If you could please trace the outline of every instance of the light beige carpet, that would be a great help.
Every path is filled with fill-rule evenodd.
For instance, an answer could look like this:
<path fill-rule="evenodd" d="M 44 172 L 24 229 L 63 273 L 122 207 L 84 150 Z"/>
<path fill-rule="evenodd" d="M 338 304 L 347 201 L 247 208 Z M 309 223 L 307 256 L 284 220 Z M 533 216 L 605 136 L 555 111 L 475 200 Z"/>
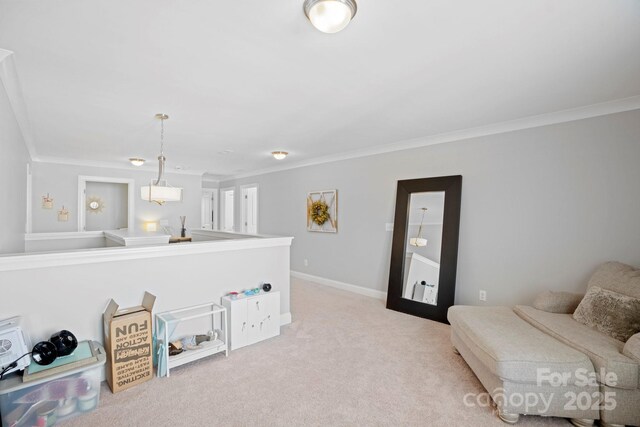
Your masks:
<path fill-rule="evenodd" d="M 292 279 L 291 301 L 293 324 L 283 327 L 279 337 L 231 352 L 228 358 L 218 355 L 172 370 L 170 378 L 159 378 L 115 395 L 103 384 L 100 407 L 94 413 L 69 421 L 70 426 L 368 426 L 506 426 L 486 407 L 468 408 L 462 401 L 466 393 L 483 393 L 483 388 L 461 357 L 452 352 L 449 337 L 449 326 L 385 309 L 382 301 L 299 280 Z M 522 416 L 518 426 L 570 425 L 565 419 Z"/>

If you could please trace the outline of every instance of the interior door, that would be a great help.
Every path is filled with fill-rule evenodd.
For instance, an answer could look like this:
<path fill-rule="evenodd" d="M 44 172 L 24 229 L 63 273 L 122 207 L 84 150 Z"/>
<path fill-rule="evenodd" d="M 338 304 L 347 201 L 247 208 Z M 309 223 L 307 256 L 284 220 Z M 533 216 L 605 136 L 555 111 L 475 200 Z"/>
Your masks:
<path fill-rule="evenodd" d="M 212 197 L 210 193 L 205 192 L 202 196 L 201 201 L 201 228 L 206 229 L 213 229 L 213 208 Z"/>
<path fill-rule="evenodd" d="M 218 229 L 218 215 L 217 211 L 218 201 L 218 189 L 207 189 L 203 191 L 201 201 L 201 226 L 203 229 L 216 230 Z"/>
<path fill-rule="evenodd" d="M 223 231 L 233 232 L 235 227 L 234 226 L 234 198 L 235 192 L 233 188 L 221 190 L 221 210 L 222 220 L 221 218 L 222 225 L 221 227 Z"/>
<path fill-rule="evenodd" d="M 249 234 L 258 234 L 258 190 L 257 186 L 247 186 L 242 188 L 242 232 Z"/>

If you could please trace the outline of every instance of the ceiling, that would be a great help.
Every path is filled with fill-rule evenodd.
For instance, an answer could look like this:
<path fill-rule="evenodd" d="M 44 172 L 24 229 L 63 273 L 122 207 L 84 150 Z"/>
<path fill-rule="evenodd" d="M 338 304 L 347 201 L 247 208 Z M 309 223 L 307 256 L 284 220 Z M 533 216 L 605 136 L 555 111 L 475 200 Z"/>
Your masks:
<path fill-rule="evenodd" d="M 443 220 L 444 212 L 445 191 L 430 191 L 432 192 L 411 193 L 410 198 L 409 219 L 408 221 L 410 225 L 419 225 L 423 222 L 430 225 L 442 224 Z M 427 212 L 423 212 L 423 208 L 427 208 Z"/>
<path fill-rule="evenodd" d="M 165 152 L 169 169 L 177 166 L 218 176 L 238 175 L 275 166 L 277 161 L 268 154 L 274 150 L 289 150 L 290 156 L 276 165 L 291 165 L 338 153 L 351 152 L 417 138 L 640 95 L 640 3 L 636 0 L 482 0 L 406 0 L 402 1 L 358 0 L 358 14 L 348 28 L 338 34 L 324 34 L 314 29 L 303 15 L 302 0 L 255 1 L 81 0 L 0 0 L 0 47 L 13 51 L 37 157 L 109 162 L 126 165 L 126 158 L 138 156 L 154 162 L 159 150 L 159 125 L 153 114 L 167 112 Z"/>

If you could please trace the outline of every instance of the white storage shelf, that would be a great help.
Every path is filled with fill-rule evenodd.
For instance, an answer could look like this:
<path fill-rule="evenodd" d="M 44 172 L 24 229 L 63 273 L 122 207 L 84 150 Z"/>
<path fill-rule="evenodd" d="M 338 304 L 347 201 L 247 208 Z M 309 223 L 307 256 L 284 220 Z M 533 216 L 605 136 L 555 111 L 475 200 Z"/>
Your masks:
<path fill-rule="evenodd" d="M 159 377 L 165 376 L 169 377 L 171 369 L 211 355 L 223 352 L 228 356 L 228 348 L 227 341 L 228 333 L 226 308 L 215 303 L 208 303 L 200 305 L 156 314 L 156 337 L 159 351 L 158 372 Z M 194 321 L 206 322 L 212 331 L 220 330 L 222 332 L 216 340 L 203 342 L 195 349 L 188 349 L 177 355 L 169 356 L 169 343 L 183 337 L 177 332 L 181 326 Z"/>
<path fill-rule="evenodd" d="M 280 293 L 276 291 L 266 293 L 262 292 L 256 295 L 234 299 L 228 296 L 222 297 L 222 305 L 228 309 L 229 315 L 230 330 L 229 341 L 230 349 L 233 350 L 256 343 L 263 340 L 274 337 L 280 334 Z"/>

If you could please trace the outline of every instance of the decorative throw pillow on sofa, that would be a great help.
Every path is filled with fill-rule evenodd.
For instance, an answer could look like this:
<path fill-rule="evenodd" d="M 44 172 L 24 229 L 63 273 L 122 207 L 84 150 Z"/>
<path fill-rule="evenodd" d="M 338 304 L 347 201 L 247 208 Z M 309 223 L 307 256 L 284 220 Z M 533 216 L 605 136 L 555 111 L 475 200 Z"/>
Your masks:
<path fill-rule="evenodd" d="M 585 296 L 573 314 L 573 318 L 577 321 L 590 327 L 594 327 L 598 330 L 611 336 L 620 341 L 625 342 L 633 335 L 640 331 L 640 299 L 631 297 L 595 286 L 591 286 L 588 290 Z"/>

